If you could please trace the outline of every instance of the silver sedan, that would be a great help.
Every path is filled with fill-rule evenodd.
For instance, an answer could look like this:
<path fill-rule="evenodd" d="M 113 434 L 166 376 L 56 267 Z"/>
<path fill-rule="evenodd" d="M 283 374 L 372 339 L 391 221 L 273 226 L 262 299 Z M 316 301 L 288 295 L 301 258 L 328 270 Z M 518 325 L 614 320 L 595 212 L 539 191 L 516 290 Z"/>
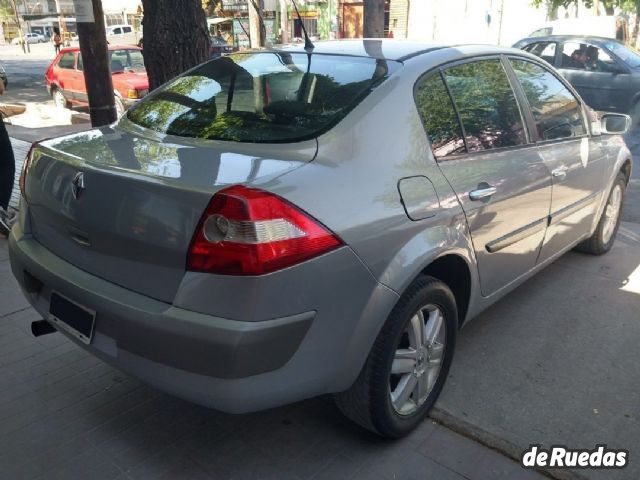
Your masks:
<path fill-rule="evenodd" d="M 42 142 L 32 149 L 22 175 L 22 209 L 10 238 L 11 266 L 28 299 L 44 319 L 31 325 L 36 336 L 58 330 L 105 361 L 168 392 L 206 406 L 234 413 L 249 412 L 332 392 L 343 412 L 361 425 L 384 436 L 403 436 L 419 423 L 438 398 L 452 361 L 458 331 L 467 321 L 572 248 L 597 255 L 606 253 L 614 243 L 632 157 L 621 135 L 628 129 L 629 117 L 612 113 L 596 119 L 570 85 L 550 65 L 523 51 L 486 46 L 454 46 L 367 40 L 318 43 L 312 51 L 297 47 L 233 54 L 205 63 L 149 95 L 112 126 Z"/>

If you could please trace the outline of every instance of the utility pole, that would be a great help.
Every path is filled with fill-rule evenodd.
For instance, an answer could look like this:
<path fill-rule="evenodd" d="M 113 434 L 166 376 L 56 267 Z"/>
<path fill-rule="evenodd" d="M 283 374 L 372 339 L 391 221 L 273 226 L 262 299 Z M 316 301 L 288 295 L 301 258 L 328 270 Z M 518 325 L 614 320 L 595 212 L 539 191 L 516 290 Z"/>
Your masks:
<path fill-rule="evenodd" d="M 84 70 L 84 75 L 88 96 L 91 121 L 94 127 L 103 126 L 114 122 L 117 118 L 114 100 L 114 93 L 110 68 L 102 4 L 101 0 L 73 0 L 76 13 L 77 27 Z"/>

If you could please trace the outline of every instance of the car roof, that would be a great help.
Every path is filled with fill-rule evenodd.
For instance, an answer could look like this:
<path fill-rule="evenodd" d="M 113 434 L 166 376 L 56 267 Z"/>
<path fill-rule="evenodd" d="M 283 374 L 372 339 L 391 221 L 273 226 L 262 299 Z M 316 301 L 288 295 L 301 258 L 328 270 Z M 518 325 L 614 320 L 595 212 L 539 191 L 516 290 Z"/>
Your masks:
<path fill-rule="evenodd" d="M 532 43 L 550 41 L 562 42 L 567 41 L 577 41 L 582 40 L 595 43 L 610 42 L 612 41 L 622 43 L 617 40 L 612 38 L 606 37 L 595 36 L 585 35 L 550 35 L 546 36 L 534 37 L 529 37 L 521 40 L 516 43 Z"/>
<path fill-rule="evenodd" d="M 141 48 L 136 46 L 130 45 L 113 45 L 109 44 L 108 49 L 109 51 L 125 49 L 138 50 L 142 50 Z M 76 52 L 80 51 L 80 47 L 75 46 L 73 47 L 68 47 L 62 48 L 60 52 L 61 54 L 71 52 Z"/>
<path fill-rule="evenodd" d="M 310 53 L 367 57 L 382 60 L 404 61 L 417 56 L 444 49 L 454 49 L 459 50 L 461 54 L 469 53 L 478 54 L 514 53 L 514 49 L 489 45 L 477 45 L 471 44 L 467 45 L 441 44 L 393 39 L 347 39 L 345 40 L 338 40 L 314 42 L 314 50 Z M 292 52 L 307 53 L 303 43 L 275 47 L 267 51 L 281 52 Z"/>

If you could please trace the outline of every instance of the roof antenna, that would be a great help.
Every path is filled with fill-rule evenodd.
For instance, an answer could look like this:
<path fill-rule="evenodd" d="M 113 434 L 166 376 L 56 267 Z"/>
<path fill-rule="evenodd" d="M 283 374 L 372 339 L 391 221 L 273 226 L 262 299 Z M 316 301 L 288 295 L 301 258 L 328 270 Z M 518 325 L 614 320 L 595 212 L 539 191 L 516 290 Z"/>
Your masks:
<path fill-rule="evenodd" d="M 297 17 L 301 24 L 301 27 L 305 37 L 305 45 L 304 49 L 308 51 L 313 49 L 315 48 L 309 37 L 305 26 L 301 16 L 300 16 L 295 0 L 291 0 L 292 3 L 296 12 Z"/>

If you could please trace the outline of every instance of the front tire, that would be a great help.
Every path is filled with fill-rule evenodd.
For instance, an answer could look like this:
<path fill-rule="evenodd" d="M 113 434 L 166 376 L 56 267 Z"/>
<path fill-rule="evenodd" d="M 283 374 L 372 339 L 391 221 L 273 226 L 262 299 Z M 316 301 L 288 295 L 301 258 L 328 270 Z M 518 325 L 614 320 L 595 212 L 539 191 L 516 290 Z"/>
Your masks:
<path fill-rule="evenodd" d="M 453 357 L 458 321 L 455 299 L 451 291 L 443 282 L 428 276 L 421 276 L 404 293 L 390 314 L 376 340 L 361 372 L 350 390 L 334 395 L 337 405 L 346 416 L 363 427 L 385 437 L 396 438 L 407 434 L 421 423 L 441 392 Z"/>
<path fill-rule="evenodd" d="M 625 189 L 627 182 L 626 176 L 620 171 L 617 176 L 610 193 L 605 207 L 602 213 L 594 234 L 588 239 L 579 244 L 576 248 L 577 251 L 594 255 L 602 255 L 608 252 L 612 247 L 615 241 L 620 222 L 623 206 Z"/>
<path fill-rule="evenodd" d="M 65 109 L 69 107 L 69 103 L 64 96 L 63 92 L 60 89 L 56 88 L 55 89 L 53 93 L 53 99 L 54 103 L 58 108 Z"/>

